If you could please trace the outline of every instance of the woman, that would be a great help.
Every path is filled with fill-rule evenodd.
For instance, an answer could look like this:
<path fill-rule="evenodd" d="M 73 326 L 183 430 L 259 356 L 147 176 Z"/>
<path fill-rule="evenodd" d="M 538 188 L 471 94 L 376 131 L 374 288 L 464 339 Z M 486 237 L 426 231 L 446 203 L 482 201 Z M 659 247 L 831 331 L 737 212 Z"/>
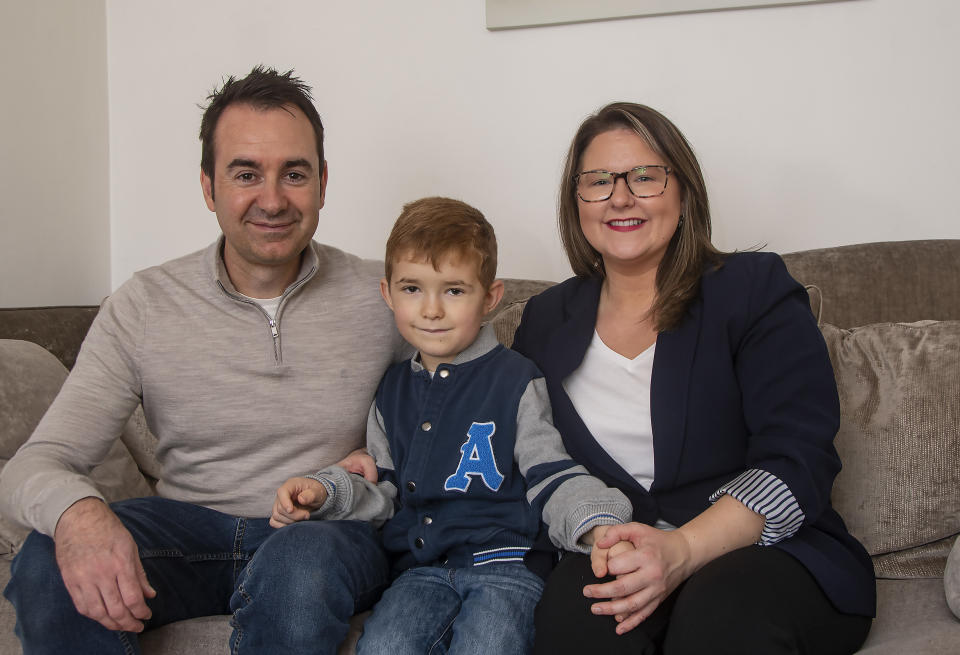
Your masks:
<path fill-rule="evenodd" d="M 839 423 L 839 405 L 830 362 L 803 288 L 789 276 L 779 256 L 769 253 L 720 254 L 710 243 L 711 225 L 704 182 L 697 160 L 683 135 L 662 114 L 642 105 L 614 102 L 586 120 L 572 139 L 561 184 L 559 223 L 562 241 L 576 276 L 528 301 L 512 347 L 534 360 L 546 376 L 556 424 L 571 456 L 608 484 L 623 490 L 633 502 L 635 523 L 611 528 L 597 544 L 594 568 L 586 555 L 566 554 L 549 579 L 537 615 L 536 653 L 852 653 L 864 642 L 876 606 L 872 561 L 829 504 L 831 485 L 841 466 L 832 442 Z"/>

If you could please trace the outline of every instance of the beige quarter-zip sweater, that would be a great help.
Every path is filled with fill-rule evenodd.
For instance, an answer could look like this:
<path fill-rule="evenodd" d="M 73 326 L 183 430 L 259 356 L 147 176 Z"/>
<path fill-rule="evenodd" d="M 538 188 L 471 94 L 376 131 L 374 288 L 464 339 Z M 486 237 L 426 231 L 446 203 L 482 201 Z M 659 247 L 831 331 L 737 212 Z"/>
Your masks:
<path fill-rule="evenodd" d="M 51 536 L 62 513 L 79 498 L 101 495 L 86 476 L 104 457 L 141 400 L 149 427 L 158 439 L 156 455 L 162 471 L 158 494 L 243 517 L 269 517 L 276 489 L 287 478 L 327 467 L 364 443 L 367 413 L 384 370 L 406 350 L 377 288 L 383 265 L 312 241 L 305 253 L 298 279 L 284 293 L 274 322 L 259 305 L 241 296 L 230 282 L 222 262 L 222 238 L 207 249 L 137 273 L 106 300 L 83 344 L 73 371 L 33 434 L 0 475 L 0 505 L 7 516 Z"/>

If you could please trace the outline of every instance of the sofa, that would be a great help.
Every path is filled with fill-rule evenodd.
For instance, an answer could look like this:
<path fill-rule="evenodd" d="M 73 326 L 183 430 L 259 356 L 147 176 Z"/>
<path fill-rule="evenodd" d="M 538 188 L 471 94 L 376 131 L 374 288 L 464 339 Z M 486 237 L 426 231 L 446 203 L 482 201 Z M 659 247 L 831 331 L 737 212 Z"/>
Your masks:
<path fill-rule="evenodd" d="M 808 288 L 813 313 L 817 316 L 833 362 L 843 412 L 836 442 L 843 464 L 832 493 L 833 504 L 873 557 L 878 591 L 877 617 L 861 653 L 876 655 L 960 653 L 960 449 L 960 239 L 859 244 L 791 253 L 782 256 L 793 276 Z M 28 437 L 64 380 L 97 310 L 95 307 L 0 308 L 0 468 Z M 153 454 L 153 439 L 139 409 L 131 418 L 107 460 L 90 474 L 109 500 L 152 493 L 159 469 Z M 140 639 L 146 655 L 177 655 L 228 652 L 229 616 L 197 618 L 146 632 Z M 502 342 L 509 346 L 526 298 L 553 283 L 543 281 L 507 279 L 505 300 L 490 318 Z M 22 653 L 14 632 L 15 615 L 11 605 L 0 597 L 0 653 L 14 655 Z M 0 516 L 0 557 L 11 560 L 27 531 Z M 364 616 L 357 616 L 339 653 L 352 653 Z M 0 562 L 0 588 L 9 580 L 9 561 Z"/>

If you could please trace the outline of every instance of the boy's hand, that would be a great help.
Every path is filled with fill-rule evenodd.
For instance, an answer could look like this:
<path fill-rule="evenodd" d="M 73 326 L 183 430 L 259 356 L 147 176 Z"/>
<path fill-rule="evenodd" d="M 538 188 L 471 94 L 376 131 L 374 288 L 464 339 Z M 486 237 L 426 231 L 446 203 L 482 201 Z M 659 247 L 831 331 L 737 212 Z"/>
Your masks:
<path fill-rule="evenodd" d="M 273 528 L 279 528 L 300 521 L 309 519 L 312 511 L 319 509 L 327 499 L 327 492 L 325 487 L 320 483 L 312 479 L 303 477 L 295 477 L 285 481 L 277 491 L 272 513 L 269 523 Z"/>
<path fill-rule="evenodd" d="M 607 548 L 600 548 L 595 545 L 604 535 L 611 526 L 605 525 L 603 526 L 597 526 L 581 537 L 584 543 L 593 545 L 590 556 L 591 558 L 591 567 L 594 574 L 597 578 L 601 578 L 605 577 L 609 574 L 608 565 L 609 560 L 625 552 L 634 550 L 634 545 L 629 541 L 620 541 Z"/>

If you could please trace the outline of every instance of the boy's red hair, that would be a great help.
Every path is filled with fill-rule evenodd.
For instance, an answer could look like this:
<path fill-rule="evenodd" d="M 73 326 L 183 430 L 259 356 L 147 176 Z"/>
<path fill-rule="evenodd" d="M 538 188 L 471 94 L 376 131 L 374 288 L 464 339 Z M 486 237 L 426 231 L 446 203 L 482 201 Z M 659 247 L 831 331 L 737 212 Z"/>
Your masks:
<path fill-rule="evenodd" d="M 478 279 L 487 290 L 496 279 L 497 257 L 497 244 L 494 229 L 479 210 L 462 201 L 441 197 L 427 197 L 406 204 L 392 229 L 387 241 L 385 259 L 385 278 L 390 282 L 394 263 L 401 257 L 409 254 L 416 259 L 422 258 L 438 270 L 441 262 L 447 256 L 470 258 L 478 262 Z"/>

